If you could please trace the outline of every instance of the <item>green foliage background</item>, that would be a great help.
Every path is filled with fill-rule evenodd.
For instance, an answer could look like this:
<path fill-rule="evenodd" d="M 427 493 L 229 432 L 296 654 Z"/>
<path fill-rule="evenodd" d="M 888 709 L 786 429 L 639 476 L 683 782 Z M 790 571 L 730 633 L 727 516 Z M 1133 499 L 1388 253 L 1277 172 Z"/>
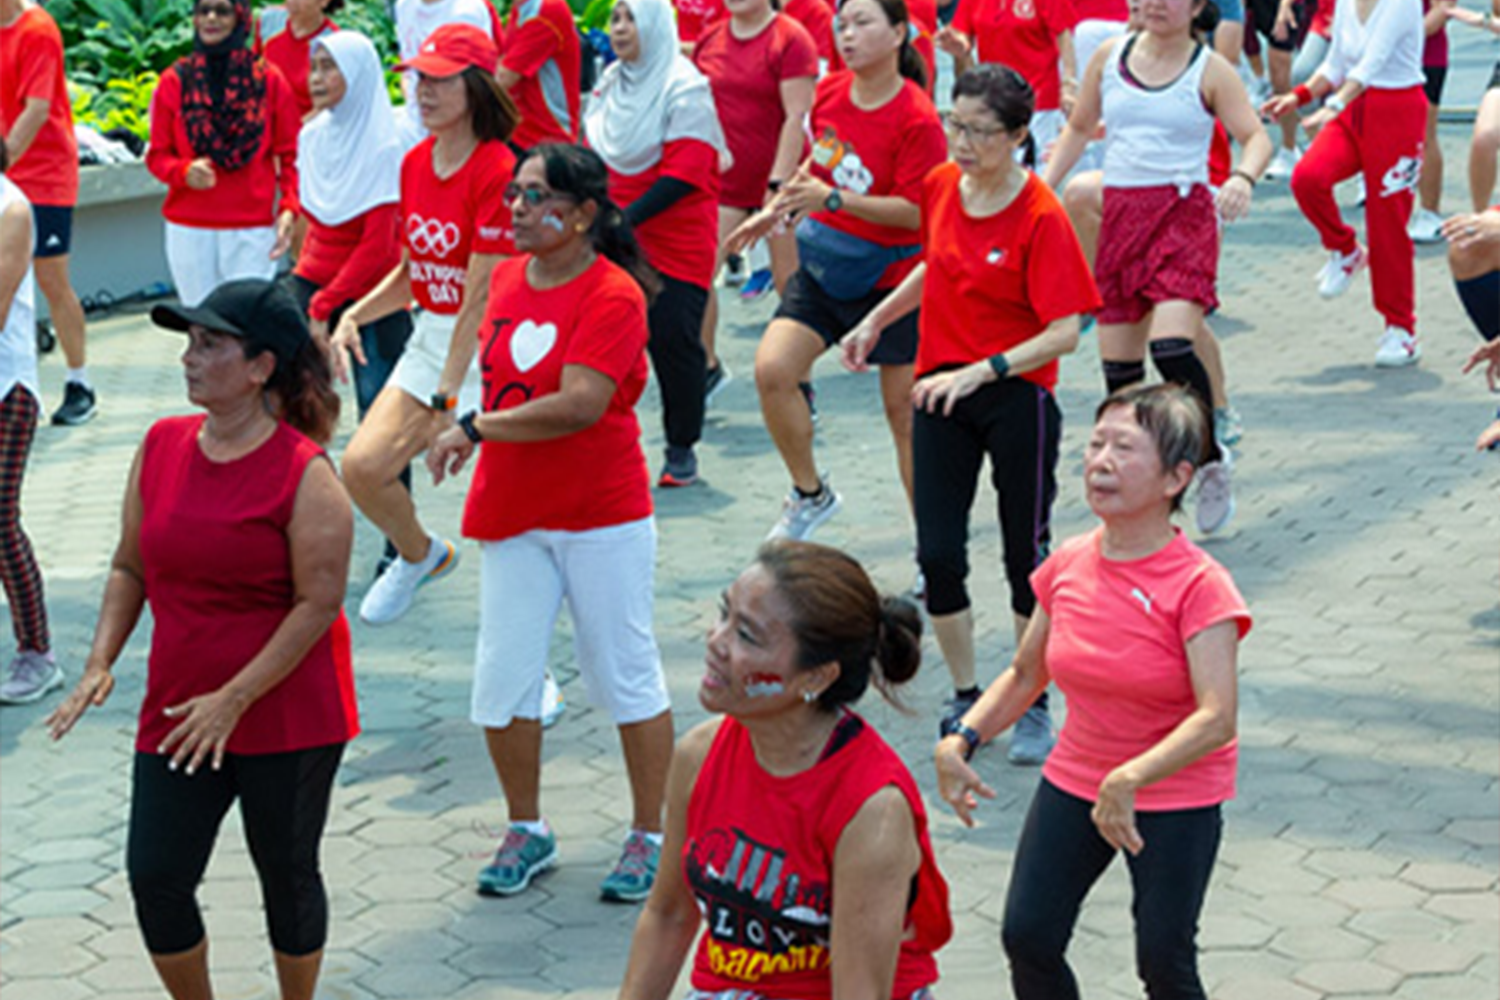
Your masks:
<path fill-rule="evenodd" d="M 150 102 L 159 74 L 192 49 L 191 0 L 48 0 L 46 8 L 59 26 L 63 36 L 75 121 L 103 131 L 124 127 L 144 139 L 148 136 Z M 394 27 L 386 0 L 348 0 L 332 17 L 342 28 L 360 31 L 373 39 L 389 68 L 397 61 Z M 598 27 L 606 23 L 612 0 L 568 0 L 583 27 Z M 400 90 L 392 72 L 387 72 L 394 100 L 400 101 Z M 489 0 L 504 16 L 512 0 Z"/>

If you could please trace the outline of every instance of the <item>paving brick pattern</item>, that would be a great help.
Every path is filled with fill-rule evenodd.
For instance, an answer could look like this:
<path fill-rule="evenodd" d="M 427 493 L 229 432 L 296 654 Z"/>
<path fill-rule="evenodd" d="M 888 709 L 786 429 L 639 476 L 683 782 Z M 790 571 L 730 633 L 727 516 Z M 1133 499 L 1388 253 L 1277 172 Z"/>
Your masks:
<path fill-rule="evenodd" d="M 1500 460 L 1471 450 L 1493 407 L 1479 379 L 1457 374 L 1473 343 L 1437 250 L 1419 249 L 1419 305 L 1426 356 L 1418 369 L 1378 372 L 1369 365 L 1379 330 L 1362 277 L 1344 300 L 1321 302 L 1311 287 L 1322 258 L 1283 185 L 1262 184 L 1252 218 L 1229 231 L 1219 331 L 1246 432 L 1237 472 L 1239 515 L 1207 548 L 1233 570 L 1257 620 L 1242 650 L 1241 779 L 1202 924 L 1203 974 L 1217 1000 L 1485 999 L 1500 996 L 1500 759 L 1500 614 L 1497 610 Z M 468 545 L 464 564 L 393 627 L 354 627 L 364 734 L 352 745 L 339 780 L 324 853 L 334 921 L 320 997 L 331 999 L 611 997 L 622 972 L 636 909 L 598 903 L 595 886 L 614 859 L 630 817 L 618 744 L 602 714 L 586 706 L 564 623 L 553 658 L 570 706 L 545 743 L 544 807 L 561 839 L 562 865 L 517 899 L 476 896 L 472 878 L 494 846 L 504 813 L 480 737 L 467 721 L 478 561 Z M 161 995 L 137 934 L 122 864 L 130 750 L 149 620 L 120 659 L 116 695 L 58 746 L 39 727 L 49 704 L 0 711 L 0 989 L 7 1000 L 140 1000 Z M 45 567 L 57 652 L 73 678 L 86 649 L 117 526 L 119 496 L 132 454 L 151 418 L 186 409 L 175 354 L 182 342 L 129 315 L 93 326 L 91 367 L 101 388 L 102 417 L 82 429 L 41 432 L 26 489 L 26 520 Z M 710 413 L 699 486 L 658 497 L 661 538 L 656 623 L 680 730 L 703 717 L 694 694 L 716 594 L 748 560 L 777 512 L 786 481 L 758 417 L 750 364 L 768 304 L 741 305 L 726 292 L 721 350 L 738 377 Z M 872 377 L 845 375 L 830 359 L 819 368 L 819 453 L 847 505 L 820 537 L 857 553 L 886 589 L 912 582 L 912 538 Z M 1005 764 L 1002 741 L 977 759 L 998 794 L 972 832 L 934 807 L 934 843 L 953 890 L 956 937 L 941 957 L 945 997 L 1009 997 L 998 926 L 1014 843 L 1037 773 Z M 255 881 L 236 819 L 228 820 L 203 890 L 218 995 L 229 1000 L 275 996 Z M 1137 998 L 1125 868 L 1116 864 L 1094 892 L 1071 947 L 1088 997 Z M 1094 342 L 1065 363 L 1060 398 L 1067 418 L 1055 533 L 1066 538 L 1091 527 L 1080 491 L 1081 445 L 1100 386 Z M 1013 647 L 988 487 L 975 506 L 973 585 L 984 673 L 999 671 Z M 863 707 L 934 797 L 929 754 L 946 675 L 929 640 L 930 665 L 912 686 L 909 717 L 871 700 Z M 419 486 L 420 506 L 434 527 L 456 526 L 462 488 Z M 350 590 L 351 617 L 379 552 L 377 538 L 361 525 Z M 1446 130 L 1452 203 L 1458 205 L 1463 129 Z M 653 464 L 660 453 L 659 411 L 651 398 L 641 408 Z M 58 360 L 43 366 L 49 400 L 58 388 Z"/>

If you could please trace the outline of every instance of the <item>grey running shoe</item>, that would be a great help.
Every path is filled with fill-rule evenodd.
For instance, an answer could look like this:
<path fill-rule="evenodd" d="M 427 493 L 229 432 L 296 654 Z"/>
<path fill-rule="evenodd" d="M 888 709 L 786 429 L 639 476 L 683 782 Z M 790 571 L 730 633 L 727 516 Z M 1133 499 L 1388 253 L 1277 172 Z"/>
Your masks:
<path fill-rule="evenodd" d="M 825 480 L 819 493 L 812 497 L 804 497 L 794 487 L 784 502 L 782 514 L 767 536 L 767 541 L 786 540 L 802 541 L 811 537 L 812 533 L 841 509 L 841 499 Z"/>
<path fill-rule="evenodd" d="M 484 895 L 510 896 L 523 891 L 537 875 L 554 866 L 557 860 L 556 838 L 552 832 L 537 835 L 512 825 L 491 863 L 478 874 L 478 891 Z"/>
<path fill-rule="evenodd" d="M 1048 709 L 1034 705 L 1026 711 L 1013 727 L 1007 758 L 1012 765 L 1033 766 L 1044 763 L 1055 743 L 1055 737 Z"/>
<path fill-rule="evenodd" d="M 1196 508 L 1196 521 L 1198 529 L 1203 535 L 1210 535 L 1224 528 L 1232 518 L 1235 511 L 1235 503 L 1232 491 L 1230 466 L 1227 460 L 1228 452 L 1224 451 L 1226 459 L 1206 464 L 1199 469 Z"/>

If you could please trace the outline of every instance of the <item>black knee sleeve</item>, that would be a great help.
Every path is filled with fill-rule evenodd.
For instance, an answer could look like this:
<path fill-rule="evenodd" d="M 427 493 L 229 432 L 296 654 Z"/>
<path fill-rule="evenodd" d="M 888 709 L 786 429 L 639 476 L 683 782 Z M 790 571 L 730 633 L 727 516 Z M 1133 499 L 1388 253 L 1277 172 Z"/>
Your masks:
<path fill-rule="evenodd" d="M 1164 380 L 1189 388 L 1198 396 L 1203 408 L 1207 424 L 1207 452 L 1211 460 L 1219 458 L 1219 451 L 1215 435 L 1211 385 L 1206 368 L 1196 354 L 1191 340 L 1187 338 L 1167 338 L 1150 342 L 1150 349 L 1153 362 Z"/>
<path fill-rule="evenodd" d="M 1145 361 L 1130 361 L 1102 360 L 1102 365 L 1108 395 L 1112 395 L 1119 390 L 1145 380 Z"/>

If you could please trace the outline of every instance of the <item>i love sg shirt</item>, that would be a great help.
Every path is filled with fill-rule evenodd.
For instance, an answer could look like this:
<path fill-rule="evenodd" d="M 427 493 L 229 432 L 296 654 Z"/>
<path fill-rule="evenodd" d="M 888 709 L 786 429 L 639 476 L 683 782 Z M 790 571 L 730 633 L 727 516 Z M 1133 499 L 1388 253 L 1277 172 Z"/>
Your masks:
<path fill-rule="evenodd" d="M 652 514 L 649 476 L 634 408 L 646 384 L 647 309 L 644 294 L 626 271 L 601 256 L 582 275 L 559 287 L 543 290 L 532 287 L 525 273 L 530 256 L 501 261 L 493 271 L 486 315 L 481 324 L 479 358 L 483 380 L 483 411 L 506 411 L 560 390 L 564 366 L 581 364 L 610 378 L 617 388 L 603 416 L 592 426 L 567 436 L 532 443 L 482 442 L 464 512 L 463 535 L 483 541 L 499 541 L 533 529 L 584 531 L 636 521 Z"/>
<path fill-rule="evenodd" d="M 461 307 L 469 258 L 472 253 L 512 255 L 514 251 L 511 214 L 502 192 L 515 173 L 515 156 L 505 144 L 496 140 L 480 143 L 460 169 L 447 178 L 439 178 L 433 167 L 433 138 L 429 137 L 411 150 L 403 160 L 401 183 L 401 240 L 406 249 L 413 296 L 422 307 L 440 315 L 455 316 Z"/>

